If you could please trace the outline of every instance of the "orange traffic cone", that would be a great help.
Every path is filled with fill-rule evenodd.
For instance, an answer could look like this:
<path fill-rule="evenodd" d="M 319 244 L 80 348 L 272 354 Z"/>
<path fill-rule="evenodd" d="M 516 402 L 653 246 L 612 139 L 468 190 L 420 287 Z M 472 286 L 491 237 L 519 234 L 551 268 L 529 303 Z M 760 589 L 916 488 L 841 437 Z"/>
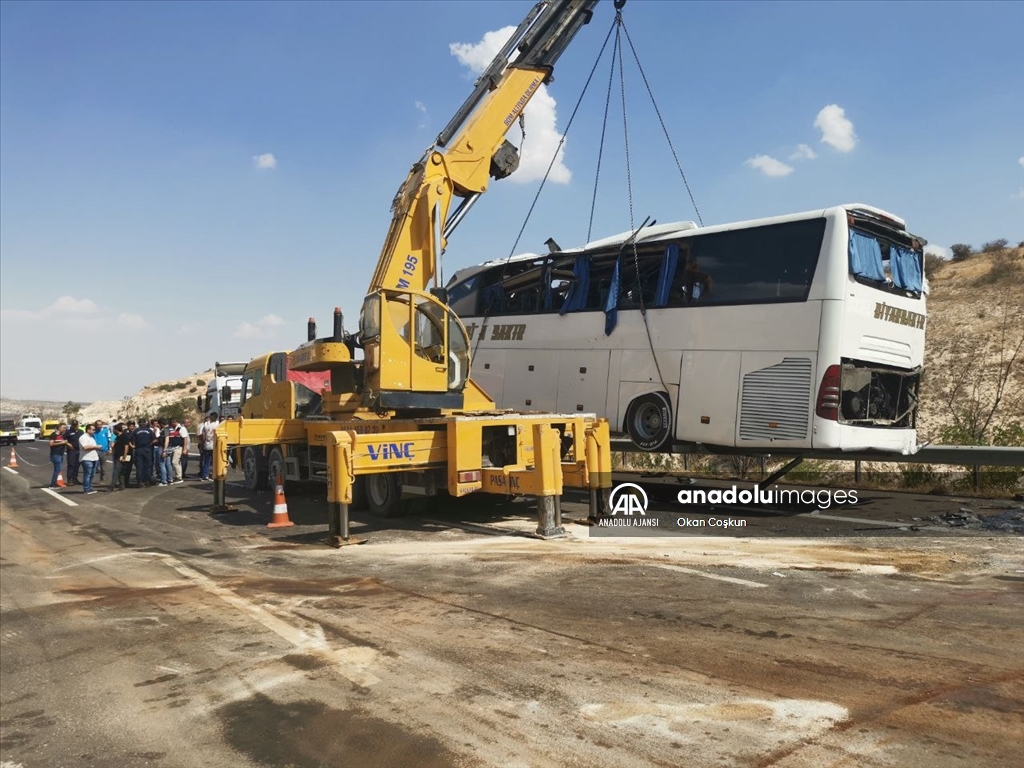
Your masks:
<path fill-rule="evenodd" d="M 283 485 L 283 479 L 281 475 L 277 475 L 275 485 L 273 517 L 271 522 L 266 526 L 270 528 L 289 527 L 295 524 L 290 520 Z"/>
<path fill-rule="evenodd" d="M 62 472 L 58 472 L 57 483 L 57 488 L 62 488 L 67 487 L 66 483 L 63 478 Z"/>
<path fill-rule="evenodd" d="M 12 445 L 9 461 L 8 468 L 16 469 L 18 466 L 16 458 L 15 448 Z"/>

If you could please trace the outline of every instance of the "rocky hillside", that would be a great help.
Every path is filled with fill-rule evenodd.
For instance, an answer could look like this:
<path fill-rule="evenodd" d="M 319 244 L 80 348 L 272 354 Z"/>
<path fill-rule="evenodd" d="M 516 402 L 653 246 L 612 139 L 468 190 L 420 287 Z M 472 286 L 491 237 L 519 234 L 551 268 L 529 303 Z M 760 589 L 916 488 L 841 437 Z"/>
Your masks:
<path fill-rule="evenodd" d="M 988 431 L 1015 422 L 1024 422 L 1024 348 L 1019 347 L 1024 336 L 1024 249 L 1017 248 L 995 253 L 979 253 L 959 262 L 946 262 L 937 269 L 930 279 L 929 320 L 926 332 L 926 372 L 921 394 L 922 406 L 918 427 L 923 440 L 938 439 L 944 429 L 960 422 L 975 422 L 978 428 L 995 406 Z M 1001 401 L 995 408 L 997 395 Z"/>
<path fill-rule="evenodd" d="M 214 377 L 213 370 L 203 372 L 182 378 L 158 382 L 149 385 L 134 395 L 118 400 L 100 401 L 84 404 L 77 417 L 82 422 L 100 419 L 110 422 L 143 416 L 156 416 L 159 410 L 180 403 L 184 411 L 193 416 L 198 416 L 195 406 L 197 395 L 206 393 L 206 385 Z M 64 418 L 63 409 L 65 402 L 39 401 L 22 401 L 5 399 L 0 402 L 0 411 L 12 418 L 28 413 L 33 413 L 44 419 L 51 418 Z"/>

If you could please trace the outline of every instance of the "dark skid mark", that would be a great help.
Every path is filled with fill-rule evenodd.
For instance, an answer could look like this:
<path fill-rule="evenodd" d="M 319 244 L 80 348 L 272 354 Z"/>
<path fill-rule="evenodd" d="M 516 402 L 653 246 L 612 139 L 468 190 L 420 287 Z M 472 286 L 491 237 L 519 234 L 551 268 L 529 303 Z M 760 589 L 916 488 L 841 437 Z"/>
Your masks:
<path fill-rule="evenodd" d="M 256 694 L 252 698 L 226 705 L 218 713 L 227 742 L 257 765 L 296 768 L 322 768 L 326 766 L 349 766 L 361 768 L 450 768 L 467 764 L 456 754 L 449 751 L 437 740 L 409 732 L 397 725 L 356 710 L 333 709 L 316 700 L 279 704 L 263 694 Z"/>
<path fill-rule="evenodd" d="M 300 670 L 308 671 L 317 669 L 327 665 L 327 662 L 307 654 L 289 654 L 281 658 L 281 660 Z"/>
<path fill-rule="evenodd" d="M 142 687 L 167 682 L 176 679 L 180 676 L 176 674 L 168 674 L 163 676 L 134 684 L 134 687 Z"/>
<path fill-rule="evenodd" d="M 112 586 L 81 588 L 71 588 L 60 591 L 65 594 L 69 594 L 94 597 L 98 600 L 109 602 L 117 602 L 141 599 L 149 599 L 157 596 L 195 589 L 195 585 L 191 583 L 187 583 L 179 585 L 165 586 L 148 588 L 144 587 Z"/>

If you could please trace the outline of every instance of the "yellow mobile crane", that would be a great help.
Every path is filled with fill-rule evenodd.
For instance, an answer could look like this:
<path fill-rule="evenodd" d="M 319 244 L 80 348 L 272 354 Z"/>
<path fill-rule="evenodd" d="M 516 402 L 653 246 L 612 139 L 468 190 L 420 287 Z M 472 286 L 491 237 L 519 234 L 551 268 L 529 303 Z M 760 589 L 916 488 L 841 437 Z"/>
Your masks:
<path fill-rule="evenodd" d="M 518 151 L 504 138 L 540 86 L 552 78 L 554 64 L 583 24 L 588 23 L 597 0 L 542 0 L 533 7 L 475 85 L 471 94 L 411 171 L 392 202 L 393 219 L 361 311 L 358 335 L 345 333 L 340 310 L 335 310 L 333 334 L 319 340 L 311 317 L 307 343 L 290 352 L 272 353 L 251 361 L 243 376 L 241 417 L 219 427 L 215 457 L 214 511 L 224 509 L 228 446 L 238 451 L 249 487 L 255 489 L 280 476 L 288 480 L 327 479 L 332 540 L 338 546 L 348 541 L 348 511 L 355 479 L 362 478 L 371 511 L 394 515 L 403 497 L 446 492 L 456 498 L 475 492 L 537 496 L 540 536 L 561 536 L 559 498 L 565 485 L 589 489 L 593 516 L 611 486 L 609 424 L 591 414 L 554 414 L 501 411 L 470 376 L 470 339 L 461 321 L 449 307 L 437 279 L 439 260 L 449 236 L 493 179 L 505 178 L 518 168 Z M 319 382 L 301 378 L 310 373 L 330 377 Z"/>

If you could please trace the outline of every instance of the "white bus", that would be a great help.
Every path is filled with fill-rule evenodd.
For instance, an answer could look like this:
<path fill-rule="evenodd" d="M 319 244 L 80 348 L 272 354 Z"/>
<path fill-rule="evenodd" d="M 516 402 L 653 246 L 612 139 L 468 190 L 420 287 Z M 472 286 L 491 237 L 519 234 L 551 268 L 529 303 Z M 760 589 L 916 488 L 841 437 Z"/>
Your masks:
<path fill-rule="evenodd" d="M 705 228 L 683 222 L 643 228 L 633 244 L 628 232 L 577 249 L 519 256 L 459 270 L 448 284 L 448 301 L 464 321 L 473 344 L 473 377 L 502 407 L 560 412 L 583 411 L 601 414 L 643 450 L 664 450 L 673 444 L 782 453 L 871 450 L 909 454 L 917 450 L 915 422 L 924 351 L 927 285 L 923 272 L 923 239 L 909 233 L 903 220 L 877 208 L 858 204 Z"/>

